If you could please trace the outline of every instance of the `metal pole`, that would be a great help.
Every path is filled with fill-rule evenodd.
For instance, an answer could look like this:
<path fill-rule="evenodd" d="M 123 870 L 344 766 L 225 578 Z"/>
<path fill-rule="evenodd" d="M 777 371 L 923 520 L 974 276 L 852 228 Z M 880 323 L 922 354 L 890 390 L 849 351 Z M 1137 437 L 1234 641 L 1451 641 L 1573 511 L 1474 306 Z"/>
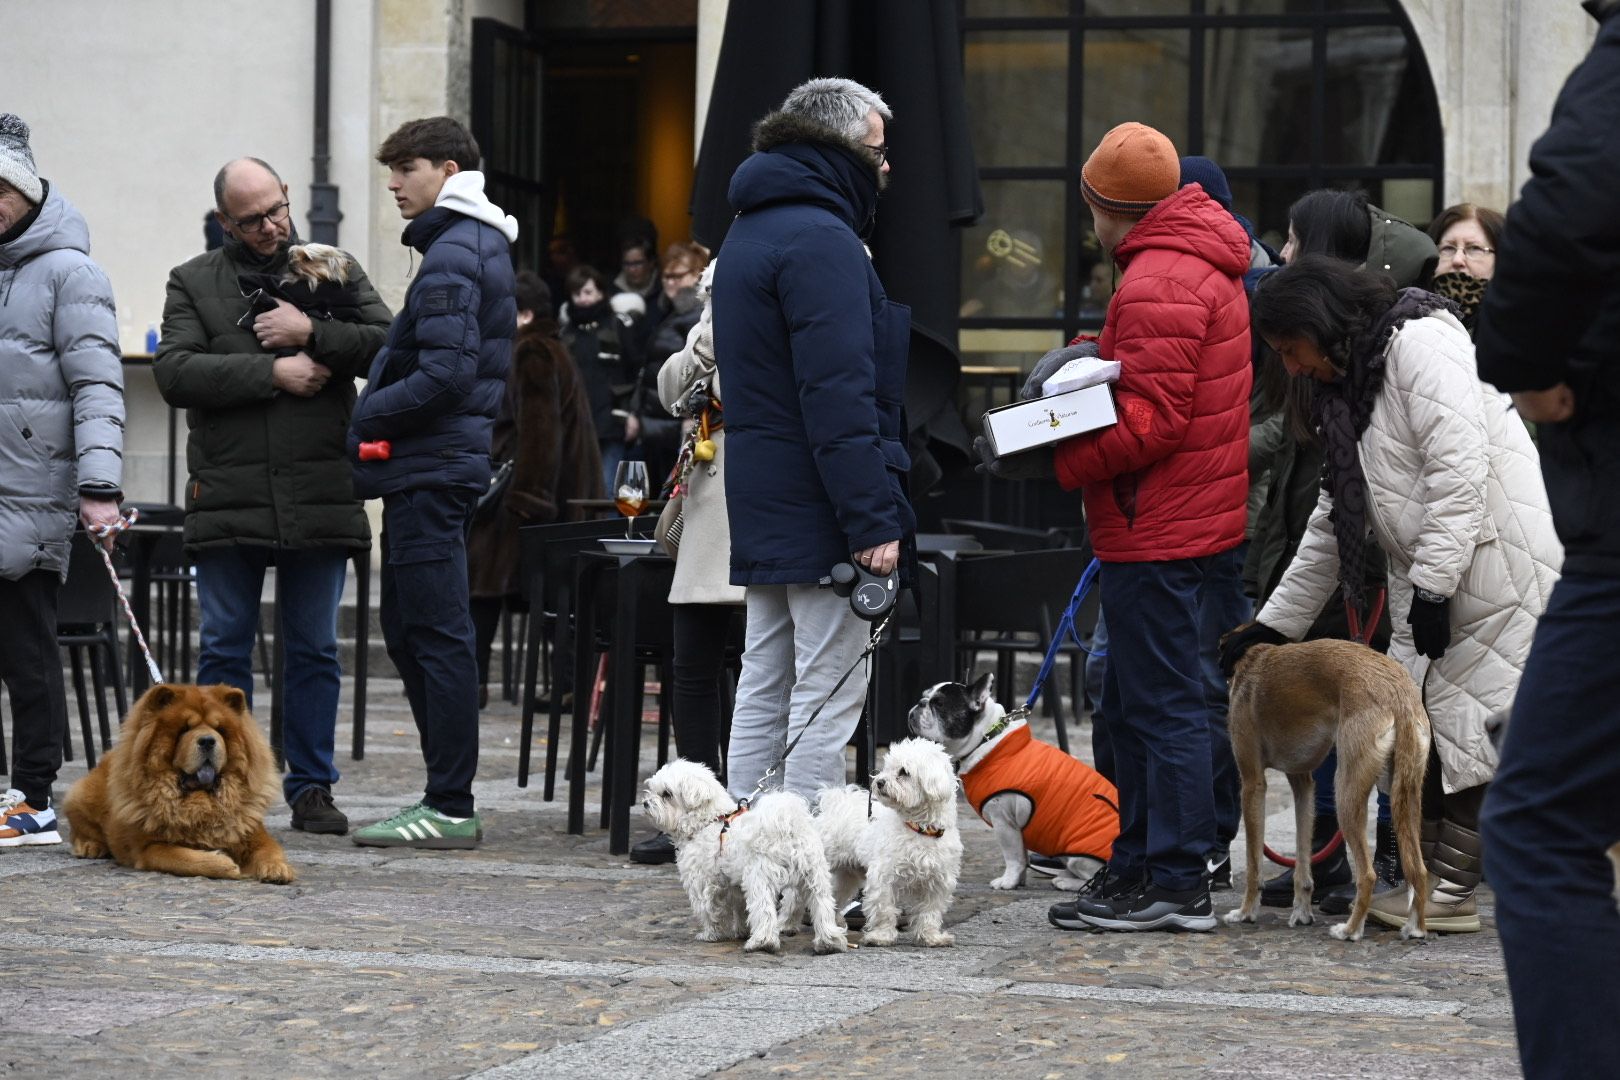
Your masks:
<path fill-rule="evenodd" d="M 329 181 L 328 170 L 329 160 L 331 56 L 331 0 L 316 0 L 315 68 L 313 146 L 313 170 L 308 217 L 311 241 L 337 245 L 339 224 L 343 216 L 339 208 L 339 188 Z"/>

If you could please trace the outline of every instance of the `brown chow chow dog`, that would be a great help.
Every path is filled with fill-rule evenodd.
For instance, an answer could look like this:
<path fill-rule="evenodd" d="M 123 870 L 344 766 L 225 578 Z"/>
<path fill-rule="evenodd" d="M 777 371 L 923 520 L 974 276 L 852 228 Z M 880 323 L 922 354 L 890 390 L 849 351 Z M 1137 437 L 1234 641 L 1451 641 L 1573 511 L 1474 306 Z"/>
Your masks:
<path fill-rule="evenodd" d="M 124 722 L 117 745 L 68 794 L 64 805 L 73 852 L 81 858 L 113 858 L 122 866 L 178 875 L 288 883 L 296 878 L 280 844 L 267 834 L 263 815 L 279 793 L 269 746 L 247 709 L 243 692 L 230 687 L 160 684 L 145 692 Z"/>

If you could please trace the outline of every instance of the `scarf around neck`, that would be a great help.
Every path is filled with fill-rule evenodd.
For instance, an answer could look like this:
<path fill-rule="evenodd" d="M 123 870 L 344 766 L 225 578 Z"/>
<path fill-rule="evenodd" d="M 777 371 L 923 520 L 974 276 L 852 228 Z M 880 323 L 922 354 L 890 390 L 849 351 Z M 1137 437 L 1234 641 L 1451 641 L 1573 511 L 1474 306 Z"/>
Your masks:
<path fill-rule="evenodd" d="M 1312 399 L 1312 422 L 1324 448 L 1322 488 L 1332 497 L 1331 521 L 1340 560 L 1340 582 L 1347 609 L 1361 619 L 1369 612 L 1365 592 L 1368 491 L 1359 453 L 1359 439 L 1368 426 L 1384 379 L 1389 339 L 1409 321 L 1444 310 L 1456 313 L 1456 305 L 1446 298 L 1413 287 L 1401 290 L 1395 303 L 1363 334 L 1351 341 L 1348 368 L 1344 373 L 1316 387 Z"/>

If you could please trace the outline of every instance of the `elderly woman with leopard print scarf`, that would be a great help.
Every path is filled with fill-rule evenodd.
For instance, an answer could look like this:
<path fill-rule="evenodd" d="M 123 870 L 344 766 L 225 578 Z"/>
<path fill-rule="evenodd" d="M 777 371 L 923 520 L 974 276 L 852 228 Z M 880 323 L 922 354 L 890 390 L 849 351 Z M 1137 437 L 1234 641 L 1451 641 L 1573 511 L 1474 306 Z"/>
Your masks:
<path fill-rule="evenodd" d="M 1425 862 L 1435 881 L 1428 926 L 1453 933 L 1480 929 L 1473 893 L 1480 879 L 1479 806 L 1497 763 L 1485 721 L 1512 701 L 1535 629 L 1563 561 L 1535 451 L 1521 423 L 1496 406 L 1493 393 L 1477 377 L 1471 342 L 1449 300 L 1415 288 L 1397 291 L 1387 278 L 1324 256 L 1306 256 L 1265 279 L 1253 298 L 1253 330 L 1279 353 L 1292 377 L 1311 380 L 1311 424 L 1325 450 L 1324 483 L 1304 540 L 1254 626 L 1228 644 L 1234 654 L 1259 641 L 1300 640 L 1339 585 L 1349 607 L 1365 609 L 1363 542 L 1369 534 L 1388 558 L 1390 607 L 1394 632 L 1389 652 L 1421 686 L 1435 735 L 1423 805 Z M 1399 927 L 1409 903 L 1404 886 L 1376 897 L 1372 916 Z"/>
<path fill-rule="evenodd" d="M 1439 259 L 1430 290 L 1451 300 L 1460 311 L 1460 320 L 1472 337 L 1474 330 L 1475 318 L 1489 281 L 1494 274 L 1497 243 L 1505 224 L 1503 215 L 1498 211 L 1468 203 L 1462 203 L 1447 208 L 1432 221 L 1427 231 L 1437 246 Z"/>

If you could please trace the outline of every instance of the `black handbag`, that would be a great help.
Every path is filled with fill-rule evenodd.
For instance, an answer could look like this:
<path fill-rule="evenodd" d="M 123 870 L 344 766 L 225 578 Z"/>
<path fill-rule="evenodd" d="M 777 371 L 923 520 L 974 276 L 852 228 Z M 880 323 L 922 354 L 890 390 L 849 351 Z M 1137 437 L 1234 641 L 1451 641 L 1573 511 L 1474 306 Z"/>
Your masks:
<path fill-rule="evenodd" d="M 479 497 L 475 505 L 474 520 L 486 521 L 494 517 L 501 505 L 506 491 L 510 485 L 514 467 L 514 461 L 509 459 L 500 463 L 492 473 L 488 488 Z"/>

